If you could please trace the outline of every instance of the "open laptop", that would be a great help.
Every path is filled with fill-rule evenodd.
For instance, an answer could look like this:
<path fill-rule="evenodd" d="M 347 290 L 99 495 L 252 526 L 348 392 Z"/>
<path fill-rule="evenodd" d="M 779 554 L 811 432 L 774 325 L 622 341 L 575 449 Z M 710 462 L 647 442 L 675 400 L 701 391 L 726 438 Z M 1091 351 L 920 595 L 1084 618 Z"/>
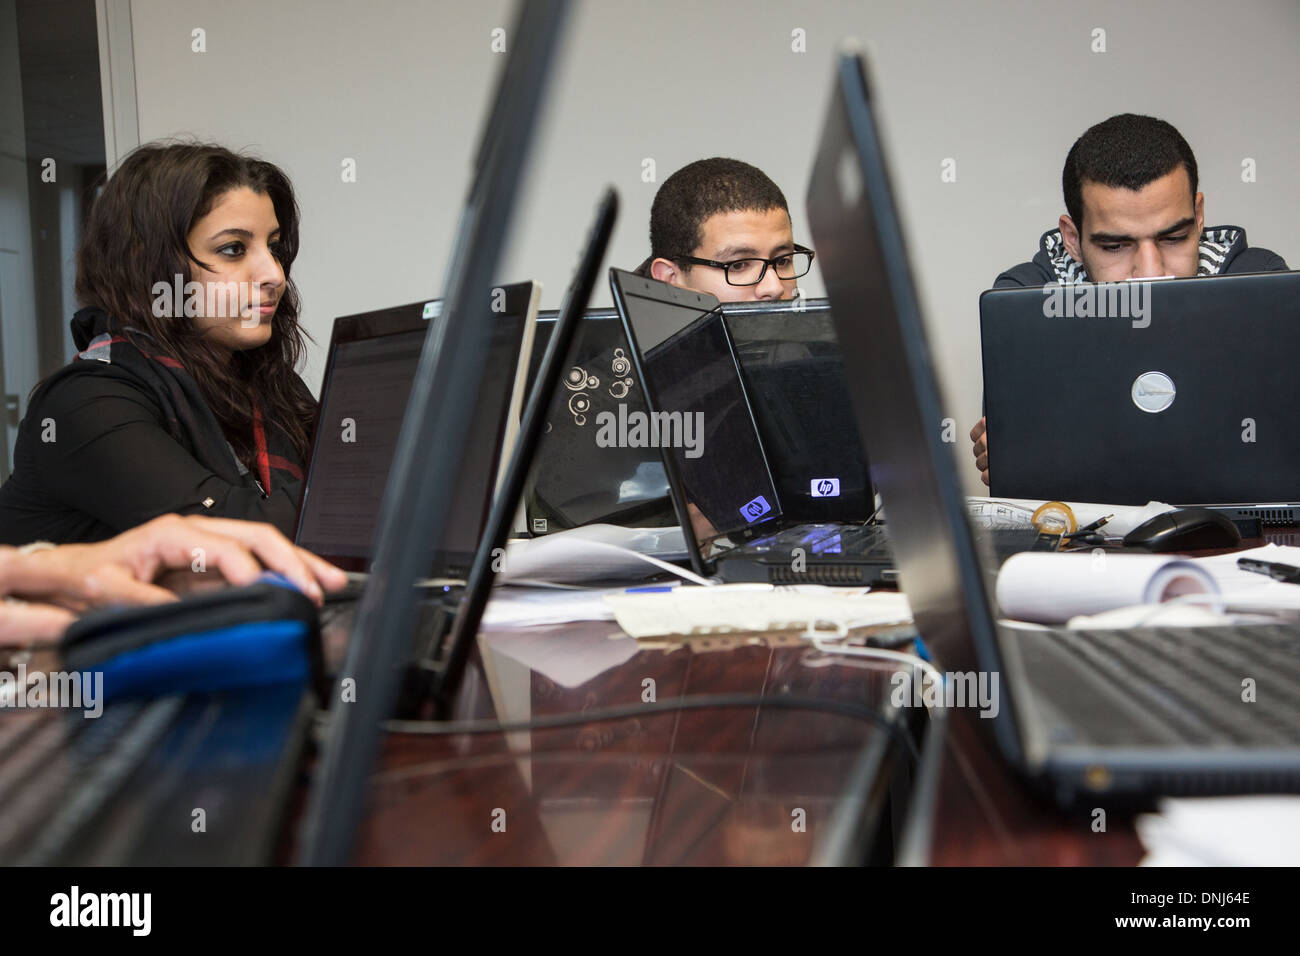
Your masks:
<path fill-rule="evenodd" d="M 648 527 L 677 524 L 668 494 L 667 478 L 657 449 L 641 447 L 600 447 L 595 440 L 598 417 L 621 406 L 645 412 L 643 388 L 631 365 L 630 348 L 615 309 L 593 309 L 582 317 L 566 356 L 564 374 L 548 404 L 544 431 L 528 482 L 526 497 L 527 531 L 537 536 L 596 522 Z M 533 347 L 536 360 L 548 346 L 558 312 L 541 311 Z"/>
<path fill-rule="evenodd" d="M 830 410 L 848 407 L 847 387 L 826 299 L 802 299 L 776 302 L 726 303 L 722 305 L 772 472 L 788 518 L 803 521 L 862 521 L 873 512 L 867 459 L 855 435 L 845 435 L 840 417 Z M 627 338 L 615 309 L 592 309 L 584 317 L 572 346 L 562 387 L 553 398 L 527 495 L 527 530 L 532 534 L 544 534 L 598 521 L 641 526 L 676 524 L 661 455 L 651 447 L 601 448 L 594 441 L 596 417 L 625 403 L 629 412 L 645 412 L 643 392 L 631 368 Z M 545 310 L 539 313 L 533 349 L 535 365 L 547 343 L 557 313 Z"/>
<path fill-rule="evenodd" d="M 825 298 L 766 302 L 725 303 L 721 306 L 740 366 L 772 474 L 787 519 L 806 522 L 862 522 L 875 512 L 867 456 L 856 434 L 844 428 L 842 410 L 849 408 L 848 386 L 828 302 Z"/>
<path fill-rule="evenodd" d="M 6 795 L 7 825 L 0 828 L 0 859 L 8 863 L 102 865 L 246 865 L 273 861 L 320 701 L 312 688 L 290 682 L 220 691 L 111 701 L 98 720 L 52 708 L 0 722 L 0 791 Z M 416 356 L 429 322 L 440 321 L 436 302 L 337 320 L 323 396 L 326 421 L 346 416 L 357 447 L 354 458 L 318 434 L 312 462 L 314 517 L 300 526 L 319 550 L 352 567 L 368 567 L 374 521 L 364 516 L 370 484 L 381 483 L 393 455 L 392 416 L 400 419 L 412 376 L 412 335 Z M 488 374 L 481 394 L 489 443 L 475 442 L 457 494 L 481 517 L 497 466 L 500 420 L 518 415 L 512 397 L 522 373 L 513 371 L 537 297 L 532 283 L 505 289 L 503 319 L 493 333 L 492 348 L 509 374 Z M 460 601 L 459 589 L 438 590 L 420 609 L 432 610 L 413 631 L 411 646 L 432 658 L 425 681 L 407 680 L 406 694 L 441 699 L 453 692 L 461 665 L 491 587 L 490 561 Z M 522 481 L 502 465 L 503 488 L 482 542 L 471 520 L 454 525 L 454 547 L 440 550 L 437 566 L 456 572 L 463 552 L 489 554 L 504 541 Z M 605 201 L 579 277 L 586 276 L 582 304 L 596 278 L 613 218 L 612 200 Z M 194 807 L 202 805 L 208 839 L 193 841 L 189 826 Z M 457 607 L 467 619 L 458 640 L 442 641 Z M 548 356 L 549 365 L 538 372 L 541 381 L 558 379 L 560 362 Z M 319 526 L 344 497 L 340 525 Z M 356 606 L 338 602 L 322 610 L 321 617 Z M 559 339 L 576 323 L 562 320 Z M 159 826 L 158 820 L 180 821 L 179 826 Z"/>
<path fill-rule="evenodd" d="M 430 655 L 432 675 L 428 693 L 437 714 L 446 716 L 487 604 L 495 574 L 500 568 L 513 517 L 522 501 L 528 477 L 542 439 L 551 398 L 567 371 L 567 358 L 594 287 L 617 217 L 618 201 L 616 192 L 608 186 L 603 193 L 577 268 L 555 320 L 547 349 L 535 363 L 536 377 L 523 412 L 517 439 L 508 447 L 501 483 L 468 577 L 465 596 L 452 623 L 446 645 Z"/>
<path fill-rule="evenodd" d="M 1294 411 L 1294 374 L 1283 357 L 1300 353 L 1300 273 L 1287 272 L 986 291 L 980 298 L 985 398 L 991 459 L 991 489 L 995 496 L 1134 504 L 1150 501 L 1225 507 L 1235 517 L 1260 517 L 1267 523 L 1292 525 L 1300 518 L 1300 417 Z"/>
<path fill-rule="evenodd" d="M 299 512 L 295 542 L 352 573 L 354 584 L 363 583 L 375 554 L 375 534 L 381 499 L 429 322 L 440 322 L 442 302 L 436 299 L 335 319 L 320 396 L 320 405 Z M 433 579 L 464 579 L 479 541 L 494 489 L 505 465 L 500 449 L 511 446 L 517 435 L 541 286 L 533 281 L 492 289 L 496 307 L 483 312 L 493 323 L 488 372 L 472 415 L 469 447 L 459 469 L 447 546 L 437 554 L 428 576 Z"/>
<path fill-rule="evenodd" d="M 870 101 L 864 63 L 857 55 L 842 55 L 808 191 L 809 219 L 846 361 L 857 424 L 875 463 L 874 476 L 889 519 L 895 558 L 915 621 L 949 687 L 970 690 L 972 680 L 993 691 L 991 707 L 982 710 L 1007 760 L 1063 803 L 1177 794 L 1300 790 L 1300 651 L 1292 627 L 1147 628 L 1090 632 L 999 627 L 987 583 L 991 567 L 969 524 L 951 444 L 943 441 L 941 423 L 945 414 Z M 1256 700 L 1244 704 L 1242 680 L 1256 681 Z"/>
<path fill-rule="evenodd" d="M 446 548 L 458 465 L 471 443 L 470 423 L 489 364 L 492 329 L 484 322 L 482 291 L 492 287 L 509 230 L 522 172 L 544 100 L 554 57 L 570 7 L 568 0 L 531 0 L 516 5 L 509 52 L 504 56 L 479 143 L 446 274 L 442 322 L 431 329 L 421 353 L 379 513 L 372 577 L 359 602 L 340 684 L 360 689 L 350 702 L 335 709 L 310 796 L 298 859 L 309 865 L 343 865 L 350 859 L 383 729 L 399 690 L 402 663 L 417 617 L 417 594 L 412 586 Z"/>
<path fill-rule="evenodd" d="M 722 311 L 715 296 L 681 288 L 617 269 L 610 269 L 611 288 L 630 343 L 638 376 L 644 384 L 648 414 L 638 418 L 633 410 L 622 408 L 603 423 L 605 444 L 647 442 L 661 453 L 694 569 L 730 581 L 870 585 L 893 581 L 893 564 L 882 529 L 866 523 L 871 513 L 862 513 L 860 523 L 802 523 L 786 517 Z"/>

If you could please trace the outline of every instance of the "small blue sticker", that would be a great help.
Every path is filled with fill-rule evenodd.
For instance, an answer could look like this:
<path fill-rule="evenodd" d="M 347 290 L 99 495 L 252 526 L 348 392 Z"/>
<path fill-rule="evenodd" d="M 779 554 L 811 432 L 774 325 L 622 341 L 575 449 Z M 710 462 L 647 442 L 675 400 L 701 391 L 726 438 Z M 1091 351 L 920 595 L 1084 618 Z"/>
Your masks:
<path fill-rule="evenodd" d="M 760 495 L 755 498 L 739 509 L 742 516 L 747 523 L 751 523 L 757 520 L 771 511 L 771 506 L 764 497 Z"/>

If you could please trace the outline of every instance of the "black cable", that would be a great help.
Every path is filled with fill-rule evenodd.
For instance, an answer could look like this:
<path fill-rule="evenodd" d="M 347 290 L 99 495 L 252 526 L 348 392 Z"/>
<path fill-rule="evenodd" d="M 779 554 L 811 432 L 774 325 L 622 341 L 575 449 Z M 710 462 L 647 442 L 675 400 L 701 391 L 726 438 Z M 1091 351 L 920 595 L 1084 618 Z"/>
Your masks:
<path fill-rule="evenodd" d="M 910 733 L 905 732 L 902 721 L 889 721 L 877 710 L 845 702 L 806 697 L 718 694 L 690 696 L 663 703 L 645 703 L 534 718 L 529 720 L 505 723 L 493 720 L 442 721 L 390 720 L 383 722 L 383 730 L 392 733 L 440 735 L 503 733 L 557 728 L 685 710 L 744 707 L 816 711 L 825 712 L 869 722 L 893 735 L 901 737 L 914 760 L 920 757 Z"/>

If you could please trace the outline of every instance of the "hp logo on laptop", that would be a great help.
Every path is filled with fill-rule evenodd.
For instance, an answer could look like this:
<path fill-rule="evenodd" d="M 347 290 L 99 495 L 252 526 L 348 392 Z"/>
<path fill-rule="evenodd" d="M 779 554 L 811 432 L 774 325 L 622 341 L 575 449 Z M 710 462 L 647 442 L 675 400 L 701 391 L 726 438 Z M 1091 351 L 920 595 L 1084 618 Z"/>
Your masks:
<path fill-rule="evenodd" d="M 771 511 L 771 507 L 764 497 L 760 495 L 743 506 L 739 510 L 741 515 L 747 523 L 751 523 Z"/>
<path fill-rule="evenodd" d="M 840 480 L 837 478 L 814 478 L 810 484 L 811 496 L 815 498 L 834 497 L 840 496 Z"/>
<path fill-rule="evenodd" d="M 1134 380 L 1131 390 L 1131 396 L 1135 405 L 1144 412 L 1159 413 L 1169 408 L 1175 400 L 1176 390 L 1172 379 L 1164 373 L 1157 371 L 1148 371 L 1140 375 Z"/>

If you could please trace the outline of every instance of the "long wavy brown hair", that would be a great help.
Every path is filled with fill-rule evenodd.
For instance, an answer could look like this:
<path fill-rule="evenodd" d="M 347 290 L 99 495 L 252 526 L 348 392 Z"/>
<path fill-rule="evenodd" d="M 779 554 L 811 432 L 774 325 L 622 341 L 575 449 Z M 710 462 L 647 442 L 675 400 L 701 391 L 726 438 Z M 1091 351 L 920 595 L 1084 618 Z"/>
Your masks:
<path fill-rule="evenodd" d="M 129 154 L 116 169 L 91 208 L 77 256 L 76 294 L 82 306 L 101 308 L 117 326 L 141 329 L 193 376 L 236 454 L 252 469 L 254 458 L 253 399 L 267 424 L 277 424 L 288 436 L 300 460 L 305 462 L 316 405 L 295 372 L 305 352 L 305 334 L 298 322 L 300 299 L 289 272 L 299 249 L 299 211 L 289 178 L 276 165 L 208 143 L 148 143 Z M 187 239 L 194 225 L 211 211 L 225 193 L 243 186 L 270 198 L 280 227 L 279 258 L 286 282 L 272 321 L 272 334 L 265 346 L 231 353 L 206 340 L 202 329 L 178 307 L 174 317 L 157 317 L 154 310 L 154 285 L 160 281 L 172 286 L 176 274 L 191 282 L 194 260 Z"/>

